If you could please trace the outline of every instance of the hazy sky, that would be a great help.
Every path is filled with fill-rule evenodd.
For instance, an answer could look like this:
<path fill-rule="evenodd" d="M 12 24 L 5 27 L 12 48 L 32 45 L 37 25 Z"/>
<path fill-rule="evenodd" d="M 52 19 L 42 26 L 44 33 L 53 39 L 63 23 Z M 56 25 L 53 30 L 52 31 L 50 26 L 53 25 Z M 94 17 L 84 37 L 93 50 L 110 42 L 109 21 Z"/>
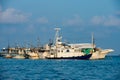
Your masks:
<path fill-rule="evenodd" d="M 61 33 L 63 37 L 63 41 L 68 41 L 74 43 L 83 42 L 91 42 L 91 35 L 92 31 L 94 33 L 95 41 L 97 46 L 103 48 L 111 48 L 115 50 L 114 54 L 119 54 L 120 50 L 120 46 L 119 48 L 120 42 L 120 5 L 119 7 L 120 1 L 118 0 L 0 0 L 0 48 L 8 46 L 7 45 L 9 40 L 11 46 L 15 46 L 15 43 L 19 43 L 19 44 L 23 45 L 27 42 L 31 42 L 35 44 L 37 44 L 37 37 L 40 37 L 41 43 L 42 44 L 47 43 L 51 37 L 53 40 L 55 32 L 53 28 L 58 27 L 62 28 Z"/>

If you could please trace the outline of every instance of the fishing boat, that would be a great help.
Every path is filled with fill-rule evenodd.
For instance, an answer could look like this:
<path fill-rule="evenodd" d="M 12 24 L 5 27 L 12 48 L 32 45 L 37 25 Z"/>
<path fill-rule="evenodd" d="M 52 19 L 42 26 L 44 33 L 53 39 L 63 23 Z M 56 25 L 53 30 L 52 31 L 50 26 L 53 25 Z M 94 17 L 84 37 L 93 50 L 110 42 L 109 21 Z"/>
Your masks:
<path fill-rule="evenodd" d="M 12 58 L 12 55 L 11 54 L 7 54 L 3 57 L 8 58 Z"/>
<path fill-rule="evenodd" d="M 8 48 L 10 47 L 6 48 L 3 48 L 1 53 L 2 57 L 7 58 L 12 58 L 13 57 L 11 53 L 12 53 L 12 48 Z"/>
<path fill-rule="evenodd" d="M 46 49 L 48 53 L 49 54 L 45 57 L 48 59 L 86 59 L 84 60 L 93 59 L 101 59 L 105 58 L 106 55 L 111 52 L 115 50 L 112 49 L 103 49 L 97 48 L 94 42 L 94 38 L 92 34 L 92 42 L 90 43 L 84 43 L 70 44 L 63 42 L 62 41 L 62 36 L 59 35 L 59 31 L 62 29 L 58 28 L 55 28 L 56 31 L 54 43 L 51 45 L 48 44 L 47 48 Z"/>
<path fill-rule="evenodd" d="M 0 52 L 0 57 L 3 57 L 7 55 L 8 54 L 8 50 L 7 52 L 6 48 L 2 48 Z"/>
<path fill-rule="evenodd" d="M 84 51 L 83 52 L 84 47 L 85 49 L 87 45 L 89 49 L 90 48 L 93 47 L 89 44 L 82 44 L 82 48 L 78 47 L 81 45 L 77 44 L 68 44 L 64 42 L 62 42 L 62 36 L 59 35 L 60 28 L 55 28 L 56 31 L 55 40 L 53 44 L 54 45 L 48 45 L 48 55 L 45 57 L 48 59 L 86 59 L 84 60 L 91 59 L 89 58 L 93 55 L 92 54 L 91 52 L 87 53 Z"/>

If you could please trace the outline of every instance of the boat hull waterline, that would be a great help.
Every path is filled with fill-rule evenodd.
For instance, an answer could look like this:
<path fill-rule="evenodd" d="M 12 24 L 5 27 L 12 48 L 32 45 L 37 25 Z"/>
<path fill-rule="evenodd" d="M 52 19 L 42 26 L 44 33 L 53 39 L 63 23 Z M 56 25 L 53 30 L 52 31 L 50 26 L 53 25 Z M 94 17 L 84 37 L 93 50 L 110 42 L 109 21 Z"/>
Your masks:
<path fill-rule="evenodd" d="M 85 60 L 89 60 L 92 55 L 93 54 L 90 54 L 83 56 L 71 57 L 50 57 L 52 58 L 46 57 L 46 59 L 72 59 Z"/>

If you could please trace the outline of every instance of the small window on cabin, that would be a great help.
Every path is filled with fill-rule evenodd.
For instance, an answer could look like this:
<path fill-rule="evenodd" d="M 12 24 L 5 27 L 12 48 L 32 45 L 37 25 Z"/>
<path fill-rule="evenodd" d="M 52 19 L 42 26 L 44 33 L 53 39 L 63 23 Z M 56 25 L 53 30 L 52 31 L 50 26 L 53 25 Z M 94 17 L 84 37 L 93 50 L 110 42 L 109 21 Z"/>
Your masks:
<path fill-rule="evenodd" d="M 66 50 L 66 52 L 71 52 L 68 50 Z"/>
<path fill-rule="evenodd" d="M 60 52 L 60 50 L 57 51 Z"/>
<path fill-rule="evenodd" d="M 5 51 L 5 49 L 2 49 L 2 51 Z"/>
<path fill-rule="evenodd" d="M 57 41 L 60 42 L 60 40 Z"/>
<path fill-rule="evenodd" d="M 51 55 L 54 55 L 52 52 Z"/>

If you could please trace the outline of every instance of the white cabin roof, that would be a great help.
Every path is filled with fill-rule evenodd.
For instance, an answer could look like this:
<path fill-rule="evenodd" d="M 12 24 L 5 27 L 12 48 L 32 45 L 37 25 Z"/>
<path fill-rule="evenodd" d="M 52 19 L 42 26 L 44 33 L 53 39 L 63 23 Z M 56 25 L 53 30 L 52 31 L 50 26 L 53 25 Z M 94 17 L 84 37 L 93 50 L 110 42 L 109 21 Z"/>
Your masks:
<path fill-rule="evenodd" d="M 70 45 L 71 47 L 75 47 L 84 48 L 93 48 L 93 45 L 90 43 L 77 43 L 75 44 L 67 44 Z M 95 48 L 95 45 L 94 46 Z"/>

